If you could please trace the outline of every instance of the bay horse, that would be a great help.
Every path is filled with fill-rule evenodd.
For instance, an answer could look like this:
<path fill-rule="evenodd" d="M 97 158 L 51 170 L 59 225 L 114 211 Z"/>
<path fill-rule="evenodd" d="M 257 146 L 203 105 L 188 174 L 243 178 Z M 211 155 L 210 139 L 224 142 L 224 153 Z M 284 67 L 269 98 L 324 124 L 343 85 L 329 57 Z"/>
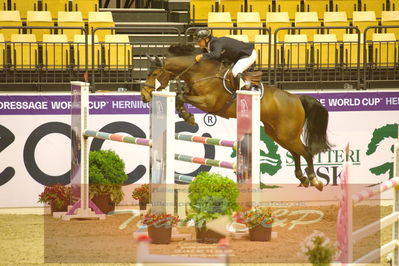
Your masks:
<path fill-rule="evenodd" d="M 264 125 L 265 133 L 281 146 L 286 149 L 292 154 L 295 164 L 295 176 L 305 188 L 311 184 L 321 191 L 323 190 L 323 182 L 316 177 L 313 164 L 313 156 L 321 152 L 327 151 L 332 148 L 327 139 L 327 130 L 329 114 L 319 101 L 310 96 L 298 96 L 269 85 L 264 85 L 264 94 L 261 100 L 261 120 Z M 163 64 L 158 57 L 152 58 L 147 55 L 151 64 L 146 81 L 141 90 L 141 96 L 144 103 L 152 100 L 152 91 L 164 89 L 171 80 L 183 80 L 186 87 L 184 92 L 178 93 L 176 106 L 181 116 L 189 123 L 195 123 L 193 116 L 184 109 L 183 102 L 188 103 L 206 112 L 226 118 L 236 118 L 236 103 L 229 93 L 223 87 L 223 75 L 227 68 L 221 62 L 214 60 L 201 60 L 198 64 L 195 60 L 195 50 L 185 45 L 176 45 L 169 48 L 173 55 L 166 57 Z M 307 163 L 304 176 L 301 168 L 300 156 L 304 157 Z M 306 146 L 300 138 L 303 132 Z M 156 89 L 156 79 L 161 84 Z M 175 51 L 180 51 L 182 55 L 177 55 Z"/>

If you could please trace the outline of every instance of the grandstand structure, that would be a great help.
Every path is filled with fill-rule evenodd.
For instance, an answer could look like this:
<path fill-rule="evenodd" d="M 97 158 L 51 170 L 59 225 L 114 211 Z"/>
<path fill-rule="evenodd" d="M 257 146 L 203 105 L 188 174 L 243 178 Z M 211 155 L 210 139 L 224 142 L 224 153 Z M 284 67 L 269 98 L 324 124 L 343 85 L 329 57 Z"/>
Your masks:
<path fill-rule="evenodd" d="M 82 80 L 86 71 L 94 90 L 116 90 L 121 87 L 137 91 L 146 78 L 149 64 L 145 54 L 164 56 L 169 45 L 181 42 L 192 42 L 192 33 L 200 27 L 210 27 L 215 36 L 227 36 L 254 43 L 258 54 L 255 68 L 264 71 L 263 81 L 286 89 L 354 89 L 399 87 L 399 0 L 186 0 L 143 0 L 139 1 L 125 0 L 0 0 L 0 90 L 6 91 L 49 90 L 68 90 L 70 80 Z"/>

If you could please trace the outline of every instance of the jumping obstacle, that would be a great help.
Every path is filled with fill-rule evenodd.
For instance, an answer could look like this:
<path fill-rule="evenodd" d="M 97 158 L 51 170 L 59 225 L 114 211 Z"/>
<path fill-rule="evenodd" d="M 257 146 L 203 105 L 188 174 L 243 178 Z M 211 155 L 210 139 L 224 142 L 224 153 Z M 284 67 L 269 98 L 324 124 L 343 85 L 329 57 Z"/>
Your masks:
<path fill-rule="evenodd" d="M 343 263 L 370 263 L 376 259 L 380 258 L 393 251 L 392 265 L 399 265 L 399 143 L 395 144 L 394 167 L 394 177 L 373 188 L 371 188 L 355 193 L 351 193 L 351 163 L 344 163 L 344 170 L 341 176 L 341 187 L 343 193 L 338 214 L 337 225 L 337 241 L 339 242 L 341 254 L 339 260 Z M 393 212 L 386 216 L 353 232 L 353 206 L 364 201 L 391 189 L 393 193 Z M 363 238 L 378 232 L 392 224 L 392 240 L 378 248 L 359 258 L 354 261 L 353 256 L 353 244 Z"/>

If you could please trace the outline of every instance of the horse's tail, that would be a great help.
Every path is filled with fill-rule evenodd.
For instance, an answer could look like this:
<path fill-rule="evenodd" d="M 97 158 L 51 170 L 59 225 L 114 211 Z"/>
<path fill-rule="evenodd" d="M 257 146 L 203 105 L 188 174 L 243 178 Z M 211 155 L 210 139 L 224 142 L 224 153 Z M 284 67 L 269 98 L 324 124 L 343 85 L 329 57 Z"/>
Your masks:
<path fill-rule="evenodd" d="M 331 146 L 327 138 L 327 130 L 329 115 L 327 110 L 323 107 L 321 103 L 314 98 L 307 95 L 303 95 L 299 96 L 305 111 L 305 117 L 304 138 L 306 145 L 311 153 L 313 155 L 330 150 Z"/>

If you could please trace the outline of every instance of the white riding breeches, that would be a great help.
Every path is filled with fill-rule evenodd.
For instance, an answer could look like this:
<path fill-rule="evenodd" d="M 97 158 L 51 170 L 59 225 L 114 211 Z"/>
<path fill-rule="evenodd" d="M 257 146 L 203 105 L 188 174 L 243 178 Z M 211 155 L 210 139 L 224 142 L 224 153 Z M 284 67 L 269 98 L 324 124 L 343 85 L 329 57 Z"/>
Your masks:
<path fill-rule="evenodd" d="M 232 69 L 232 73 L 234 77 L 236 77 L 238 73 L 242 73 L 246 70 L 256 61 L 257 55 L 256 50 L 254 49 L 249 57 L 242 58 L 238 60 Z"/>

